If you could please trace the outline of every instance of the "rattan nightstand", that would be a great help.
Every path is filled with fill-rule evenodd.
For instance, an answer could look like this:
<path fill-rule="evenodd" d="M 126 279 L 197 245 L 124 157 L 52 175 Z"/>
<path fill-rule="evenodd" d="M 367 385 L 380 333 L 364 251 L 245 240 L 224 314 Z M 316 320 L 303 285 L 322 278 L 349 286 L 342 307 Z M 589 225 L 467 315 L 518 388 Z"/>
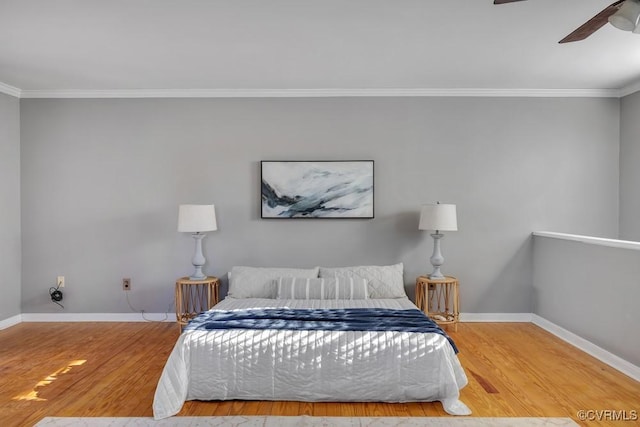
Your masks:
<path fill-rule="evenodd" d="M 454 277 L 446 276 L 442 279 L 431 279 L 426 276 L 419 276 L 416 281 L 416 305 L 438 324 L 443 325 L 453 324 L 456 332 L 459 319 L 459 281 Z"/>
<path fill-rule="evenodd" d="M 176 319 L 181 331 L 183 326 L 187 325 L 190 320 L 199 314 L 209 309 L 219 302 L 219 288 L 220 282 L 217 277 L 209 277 L 199 280 L 192 280 L 188 277 L 184 277 L 177 280 L 175 290 Z"/>

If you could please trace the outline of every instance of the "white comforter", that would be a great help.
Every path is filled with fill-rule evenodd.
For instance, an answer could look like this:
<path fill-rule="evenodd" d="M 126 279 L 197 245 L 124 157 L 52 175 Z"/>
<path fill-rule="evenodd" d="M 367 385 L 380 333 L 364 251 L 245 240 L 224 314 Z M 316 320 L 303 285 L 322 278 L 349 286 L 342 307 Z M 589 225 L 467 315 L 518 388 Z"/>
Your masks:
<path fill-rule="evenodd" d="M 185 331 L 178 339 L 163 371 L 156 390 L 153 405 L 154 419 L 161 419 L 177 414 L 186 400 L 233 400 L 356 401 L 404 402 L 409 401 L 441 401 L 446 412 L 455 415 L 466 415 L 471 412 L 459 399 L 459 390 L 467 384 L 467 379 L 458 359 L 446 338 L 438 334 L 383 331 L 300 331 L 278 330 L 219 330 L 203 331 Z M 224 310 L 243 309 L 256 307 L 321 308 L 379 308 L 406 309 L 417 308 L 407 299 L 384 299 L 321 301 L 317 300 L 236 299 L 227 298 L 213 308 Z"/>

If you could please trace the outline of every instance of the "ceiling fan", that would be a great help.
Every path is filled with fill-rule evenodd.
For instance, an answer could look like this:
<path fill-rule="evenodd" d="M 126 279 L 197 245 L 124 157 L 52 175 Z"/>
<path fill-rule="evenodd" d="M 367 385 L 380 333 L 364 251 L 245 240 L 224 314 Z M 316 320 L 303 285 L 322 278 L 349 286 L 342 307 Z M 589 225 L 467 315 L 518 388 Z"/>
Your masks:
<path fill-rule="evenodd" d="M 635 33 L 640 33 L 640 0 L 618 0 L 611 4 L 575 30 L 558 42 L 565 43 L 584 40 L 607 23 L 608 21 L 617 28 L 627 31 L 632 31 Z M 494 0 L 494 4 L 503 4 L 523 1 L 525 0 Z"/>

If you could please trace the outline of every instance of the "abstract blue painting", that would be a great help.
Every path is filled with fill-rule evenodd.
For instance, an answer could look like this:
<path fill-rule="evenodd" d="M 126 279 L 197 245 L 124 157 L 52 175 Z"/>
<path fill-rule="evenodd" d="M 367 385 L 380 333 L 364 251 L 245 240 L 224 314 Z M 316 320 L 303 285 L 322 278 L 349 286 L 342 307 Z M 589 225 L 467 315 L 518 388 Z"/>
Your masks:
<path fill-rule="evenodd" d="M 261 214 L 262 218 L 374 218 L 374 161 L 261 161 Z"/>

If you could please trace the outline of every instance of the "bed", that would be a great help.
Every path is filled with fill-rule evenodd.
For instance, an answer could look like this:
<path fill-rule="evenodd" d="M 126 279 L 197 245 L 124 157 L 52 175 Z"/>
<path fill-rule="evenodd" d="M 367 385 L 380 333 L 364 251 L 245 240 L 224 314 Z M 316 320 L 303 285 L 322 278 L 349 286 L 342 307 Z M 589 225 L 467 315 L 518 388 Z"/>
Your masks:
<path fill-rule="evenodd" d="M 347 281 L 334 271 L 324 271 L 334 281 L 318 278 L 320 271 L 304 273 L 309 277 L 296 278 L 291 271 L 257 271 L 255 283 L 241 279 L 243 274 L 231 270 L 236 282 L 230 281 L 229 296 L 206 313 L 199 316 L 187 326 L 176 342 L 159 380 L 153 403 L 154 419 L 161 419 L 177 414 L 186 400 L 262 400 L 390 402 L 441 401 L 447 414 L 466 415 L 471 412 L 459 399 L 459 390 L 467 384 L 467 379 L 457 357 L 455 346 L 446 335 L 414 329 L 396 330 L 357 330 L 361 327 L 330 330 L 324 328 L 252 327 L 264 321 L 253 319 L 250 325 L 219 329 L 206 321 L 217 316 L 234 316 L 238 313 L 271 312 L 328 314 L 365 311 L 415 314 L 417 307 L 399 289 L 387 293 L 388 284 L 372 283 L 388 281 L 377 273 L 368 277 L 363 273 L 346 275 Z"/>

